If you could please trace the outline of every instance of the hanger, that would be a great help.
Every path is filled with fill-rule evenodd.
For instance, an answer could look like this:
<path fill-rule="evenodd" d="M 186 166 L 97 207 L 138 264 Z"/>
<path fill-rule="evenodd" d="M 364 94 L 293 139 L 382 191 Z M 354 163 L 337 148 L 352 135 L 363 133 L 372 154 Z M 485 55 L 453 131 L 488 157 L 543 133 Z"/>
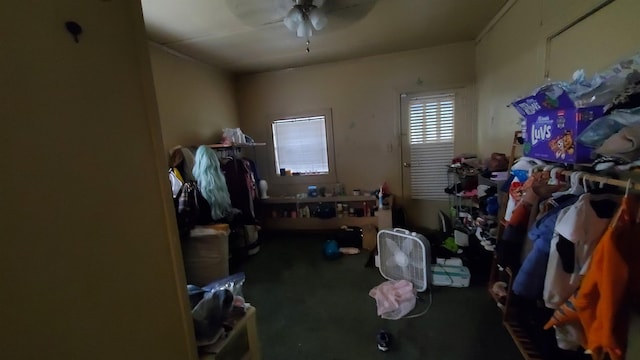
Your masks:
<path fill-rule="evenodd" d="M 552 168 L 550 172 L 550 177 L 548 183 L 550 185 L 557 185 L 558 183 L 557 177 L 557 172 L 558 170 L 562 170 L 562 168 L 558 166 L 556 166 Z"/>
<path fill-rule="evenodd" d="M 607 185 L 606 179 L 603 181 L 598 181 L 593 179 L 591 181 L 590 179 L 591 189 L 588 190 L 588 192 L 594 195 L 603 195 L 607 194 L 612 195 L 620 195 L 621 190 L 618 186 L 612 185 Z"/>
<path fill-rule="evenodd" d="M 587 181 L 586 174 L 582 174 L 582 186 L 584 190 L 584 192 L 588 192 L 588 186 Z"/>
<path fill-rule="evenodd" d="M 619 219 L 622 212 L 623 206 L 620 206 L 616 212 L 616 213 L 612 219 L 609 226 L 614 228 L 617 224 Z M 630 187 L 632 186 L 631 179 L 628 179 L 625 187 L 625 191 L 624 198 L 627 198 L 629 194 Z M 636 222 L 637 224 L 640 219 L 640 211 L 636 216 Z"/>
<path fill-rule="evenodd" d="M 625 198 L 628 197 L 629 191 L 631 184 L 631 179 L 628 179 L 627 182 L 625 190 Z"/>
<path fill-rule="evenodd" d="M 543 168 L 547 166 L 542 164 L 540 165 L 536 165 L 530 168 L 528 173 L 529 177 L 533 175 L 536 171 L 543 169 Z"/>
<path fill-rule="evenodd" d="M 577 196 L 582 194 L 586 191 L 584 187 L 580 185 L 580 181 L 579 183 L 580 177 L 581 177 L 585 174 L 584 173 L 580 171 L 574 173 L 575 175 L 572 174 L 572 185 L 570 189 L 570 194 L 576 195 Z"/>
<path fill-rule="evenodd" d="M 580 184 L 579 179 L 585 172 L 576 171 L 571 173 L 570 178 L 570 186 L 567 190 L 559 192 L 553 193 L 552 196 L 554 198 L 561 196 L 570 194 L 578 196 L 585 192 L 584 188 Z"/>

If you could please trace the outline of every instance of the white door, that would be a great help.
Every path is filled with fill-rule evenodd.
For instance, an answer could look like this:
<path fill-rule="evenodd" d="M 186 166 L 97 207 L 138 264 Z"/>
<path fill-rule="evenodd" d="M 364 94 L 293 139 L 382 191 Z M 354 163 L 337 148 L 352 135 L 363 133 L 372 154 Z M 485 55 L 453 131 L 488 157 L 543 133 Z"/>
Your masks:
<path fill-rule="evenodd" d="M 403 190 L 403 196 L 407 221 L 414 226 L 437 228 L 438 210 L 448 211 L 448 196 L 444 191 L 448 184 L 447 168 L 459 148 L 471 150 L 475 149 L 475 128 L 472 121 L 472 109 L 467 101 L 469 89 L 458 89 L 434 92 L 407 94 L 401 94 Z M 457 144 L 462 140 L 463 146 Z M 464 126 L 460 127 L 461 119 Z"/>

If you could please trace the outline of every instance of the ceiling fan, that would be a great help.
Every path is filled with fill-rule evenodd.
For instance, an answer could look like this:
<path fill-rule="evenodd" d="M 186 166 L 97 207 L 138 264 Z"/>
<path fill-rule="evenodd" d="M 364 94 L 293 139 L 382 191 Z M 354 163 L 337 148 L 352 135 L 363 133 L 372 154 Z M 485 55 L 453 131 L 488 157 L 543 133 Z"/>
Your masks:
<path fill-rule="evenodd" d="M 365 17 L 371 11 L 378 0 L 226 0 L 226 4 L 230 11 L 246 25 L 256 28 L 281 24 L 295 32 L 298 37 L 308 38 L 313 34 L 313 30 L 323 29 L 323 32 L 334 31 L 350 25 Z"/>

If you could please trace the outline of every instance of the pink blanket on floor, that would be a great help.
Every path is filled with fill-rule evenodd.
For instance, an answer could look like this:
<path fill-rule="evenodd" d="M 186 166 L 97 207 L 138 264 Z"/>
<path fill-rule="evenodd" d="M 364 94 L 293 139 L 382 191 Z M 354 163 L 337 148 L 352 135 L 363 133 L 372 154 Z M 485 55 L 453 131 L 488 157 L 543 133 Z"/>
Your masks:
<path fill-rule="evenodd" d="M 376 300 L 377 308 L 377 314 L 383 318 L 390 319 L 397 319 L 407 314 L 415 307 L 416 297 L 416 292 L 411 282 L 404 280 L 391 280 L 383 283 L 370 290 L 369 295 Z"/>

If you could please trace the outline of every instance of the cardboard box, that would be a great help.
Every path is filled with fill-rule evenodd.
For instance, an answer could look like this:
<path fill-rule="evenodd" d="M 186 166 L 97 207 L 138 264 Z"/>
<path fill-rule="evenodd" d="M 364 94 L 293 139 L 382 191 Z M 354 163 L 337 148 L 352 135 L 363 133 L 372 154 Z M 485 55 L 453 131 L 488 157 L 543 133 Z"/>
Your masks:
<path fill-rule="evenodd" d="M 551 162 L 568 163 L 592 163 L 591 153 L 593 149 L 578 143 L 575 138 L 594 120 L 602 116 L 604 111 L 602 106 L 576 109 L 563 109 L 539 112 L 535 115 L 527 117 L 527 135 L 523 150 L 524 155 L 530 157 Z"/>
<path fill-rule="evenodd" d="M 227 224 L 226 228 L 220 228 L 212 226 L 198 226 L 192 230 L 189 238 L 182 241 L 181 245 L 187 283 L 198 286 L 204 286 L 218 279 L 223 278 L 229 275 L 229 246 L 228 241 L 229 233 Z"/>
<path fill-rule="evenodd" d="M 529 157 L 551 162 L 568 163 L 592 163 L 591 155 L 592 149 L 577 143 L 576 138 L 592 121 L 602 116 L 604 112 L 604 106 L 576 108 L 574 102 L 563 89 L 555 85 L 549 85 L 541 88 L 533 95 L 511 103 L 514 107 L 526 120 L 526 130 L 523 154 Z"/>

